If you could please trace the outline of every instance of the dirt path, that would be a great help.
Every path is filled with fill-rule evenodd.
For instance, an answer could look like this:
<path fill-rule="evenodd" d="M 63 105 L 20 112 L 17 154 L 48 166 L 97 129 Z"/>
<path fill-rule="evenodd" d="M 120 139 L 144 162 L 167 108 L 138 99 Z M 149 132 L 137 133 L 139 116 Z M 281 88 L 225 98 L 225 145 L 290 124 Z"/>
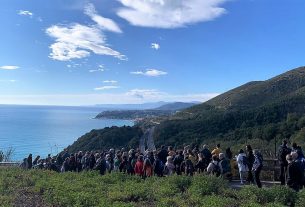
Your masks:
<path fill-rule="evenodd" d="M 20 190 L 18 190 L 16 198 L 15 198 L 13 206 L 16 207 L 50 207 L 43 199 L 43 198 L 42 194 L 31 191 L 29 188 L 24 188 Z"/>
<path fill-rule="evenodd" d="M 232 180 L 231 182 L 230 180 L 229 186 L 233 189 L 239 190 L 240 189 L 244 186 L 248 185 L 250 184 L 240 184 L 240 181 L 238 180 Z M 261 181 L 263 187 L 271 187 L 276 185 L 280 185 L 280 182 L 272 181 Z"/>

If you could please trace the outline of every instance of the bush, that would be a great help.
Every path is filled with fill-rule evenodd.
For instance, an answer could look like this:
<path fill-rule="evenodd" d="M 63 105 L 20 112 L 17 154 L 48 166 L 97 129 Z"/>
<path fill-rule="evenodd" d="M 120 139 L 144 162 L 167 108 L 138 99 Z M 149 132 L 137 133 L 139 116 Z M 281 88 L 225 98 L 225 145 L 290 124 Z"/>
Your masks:
<path fill-rule="evenodd" d="M 155 206 L 162 207 L 256 207 L 266 206 L 268 207 L 297 206 L 303 206 L 305 202 L 305 190 L 297 194 L 289 188 L 278 186 L 260 189 L 254 186 L 246 186 L 239 190 L 234 190 L 229 187 L 227 182 L 220 178 L 209 176 L 198 175 L 191 177 L 182 176 L 156 177 L 148 178 L 144 180 L 137 176 L 131 176 L 119 173 L 106 174 L 105 176 L 100 176 L 98 172 L 66 173 L 57 173 L 49 171 L 35 170 L 23 171 L 19 169 L 4 169 L 0 171 L 0 206 L 14 206 L 14 202 L 20 191 L 24 189 L 32 195 L 36 195 L 43 198 L 44 202 L 52 206 L 60 206 L 64 207 L 68 206 L 85 207 L 89 206 L 110 207 L 114 206 L 121 207 L 151 207 Z"/>
<path fill-rule="evenodd" d="M 251 203 L 256 203 L 264 205 L 274 203 L 276 203 L 276 207 L 278 205 L 283 205 L 285 206 L 290 205 L 295 203 L 297 194 L 295 192 L 288 188 L 283 186 L 276 186 L 269 188 L 258 188 L 254 186 L 246 186 L 240 190 L 237 194 L 239 200 L 243 200 L 246 204 Z"/>
<path fill-rule="evenodd" d="M 223 178 L 212 176 L 194 176 L 192 184 L 189 189 L 189 193 L 191 197 L 195 195 L 200 196 L 210 195 L 215 194 L 217 195 L 225 191 L 226 188 L 228 188 L 228 186 L 227 182 L 222 179 Z"/>

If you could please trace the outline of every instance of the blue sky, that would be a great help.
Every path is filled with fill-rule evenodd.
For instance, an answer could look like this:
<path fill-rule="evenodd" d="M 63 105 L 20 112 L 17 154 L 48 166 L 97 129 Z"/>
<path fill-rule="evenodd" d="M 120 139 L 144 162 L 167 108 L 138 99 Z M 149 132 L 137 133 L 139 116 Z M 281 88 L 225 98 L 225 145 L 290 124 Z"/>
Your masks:
<path fill-rule="evenodd" d="M 85 105 L 109 103 L 139 103 L 155 101 L 204 101 L 214 96 L 252 80 L 265 80 L 288 70 L 304 65 L 305 55 L 305 0 L 125 0 L 51 0 L 38 1 L 30 0 L 3 0 L 0 9 L 0 23 L 1 27 L 0 38 L 0 104 L 72 105 Z"/>

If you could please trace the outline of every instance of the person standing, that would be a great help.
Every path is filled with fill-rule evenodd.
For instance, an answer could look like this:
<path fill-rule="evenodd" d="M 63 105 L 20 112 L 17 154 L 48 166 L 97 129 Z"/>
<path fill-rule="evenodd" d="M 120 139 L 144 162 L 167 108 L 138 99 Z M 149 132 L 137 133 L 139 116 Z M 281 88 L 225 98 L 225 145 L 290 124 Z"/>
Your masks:
<path fill-rule="evenodd" d="M 209 164 L 210 160 L 211 162 L 212 156 L 212 155 L 209 149 L 208 150 L 208 145 L 203 145 L 203 150 L 201 152 Z"/>
<path fill-rule="evenodd" d="M 257 184 L 258 188 L 261 188 L 262 186 L 260 179 L 260 175 L 263 165 L 263 158 L 259 151 L 258 150 L 254 150 L 254 155 L 255 159 L 253 164 L 252 171 L 254 172 L 254 176 L 256 184 Z"/>
<path fill-rule="evenodd" d="M 212 156 L 215 155 L 218 157 L 219 157 L 219 155 L 222 151 L 220 147 L 220 144 L 217 144 L 215 149 L 213 149 L 212 153 L 211 151 Z"/>
<path fill-rule="evenodd" d="M 143 177 L 144 173 L 144 159 L 143 155 L 141 155 L 139 156 L 134 168 L 134 171 L 136 175 Z"/>
<path fill-rule="evenodd" d="M 182 174 L 181 169 L 181 163 L 182 163 L 184 159 L 183 155 L 183 151 L 179 151 L 177 156 L 175 156 L 174 160 L 175 170 L 177 174 L 177 175 L 181 175 Z"/>
<path fill-rule="evenodd" d="M 291 188 L 298 192 L 301 189 L 304 175 L 304 172 L 300 162 L 297 161 L 298 154 L 295 152 L 292 153 L 287 155 L 286 158 L 288 163 L 287 170 L 287 185 Z"/>
<path fill-rule="evenodd" d="M 231 180 L 232 178 L 232 174 L 231 169 L 230 160 L 226 158 L 224 153 L 220 153 L 219 156 L 219 161 L 220 159 L 219 164 L 220 168 L 222 177 L 226 179 Z"/>
<path fill-rule="evenodd" d="M 27 164 L 28 169 L 32 169 L 33 164 L 32 161 L 32 154 L 29 154 L 28 159 L 27 157 L 28 166 Z"/>
<path fill-rule="evenodd" d="M 244 154 L 244 150 L 241 149 L 239 152 L 239 153 L 236 159 L 237 160 L 240 177 L 240 180 L 241 184 L 244 184 L 244 178 L 245 174 L 249 171 L 247 161 L 247 157 L 245 153 Z"/>
<path fill-rule="evenodd" d="M 254 182 L 253 173 L 252 175 L 252 170 L 255 159 L 251 145 L 247 145 L 246 148 L 247 153 L 248 167 L 248 175 L 247 180 L 250 184 Z"/>
<path fill-rule="evenodd" d="M 286 183 L 286 176 L 288 164 L 286 157 L 288 155 L 291 153 L 291 149 L 287 147 L 287 140 L 283 140 L 282 144 L 279 149 L 278 154 L 278 159 L 280 166 L 280 177 L 281 185 L 285 185 Z"/>

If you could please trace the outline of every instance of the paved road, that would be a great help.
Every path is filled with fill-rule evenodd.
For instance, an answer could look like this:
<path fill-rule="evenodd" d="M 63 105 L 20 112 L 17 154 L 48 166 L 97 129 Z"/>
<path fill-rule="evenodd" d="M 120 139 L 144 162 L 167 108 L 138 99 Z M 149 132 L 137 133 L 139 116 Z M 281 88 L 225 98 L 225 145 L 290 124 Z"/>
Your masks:
<path fill-rule="evenodd" d="M 151 150 L 149 151 L 156 150 L 155 144 L 154 143 L 153 136 L 155 129 L 155 127 L 150 127 L 152 128 L 147 129 L 143 135 L 140 139 L 139 143 L 139 147 L 141 152 L 144 153 L 146 149 Z"/>
<path fill-rule="evenodd" d="M 149 150 L 151 151 L 156 150 L 156 148 L 154 142 L 153 136 L 155 129 L 155 127 L 153 127 L 148 130 L 147 140 L 146 138 L 147 144 L 148 151 Z"/>

